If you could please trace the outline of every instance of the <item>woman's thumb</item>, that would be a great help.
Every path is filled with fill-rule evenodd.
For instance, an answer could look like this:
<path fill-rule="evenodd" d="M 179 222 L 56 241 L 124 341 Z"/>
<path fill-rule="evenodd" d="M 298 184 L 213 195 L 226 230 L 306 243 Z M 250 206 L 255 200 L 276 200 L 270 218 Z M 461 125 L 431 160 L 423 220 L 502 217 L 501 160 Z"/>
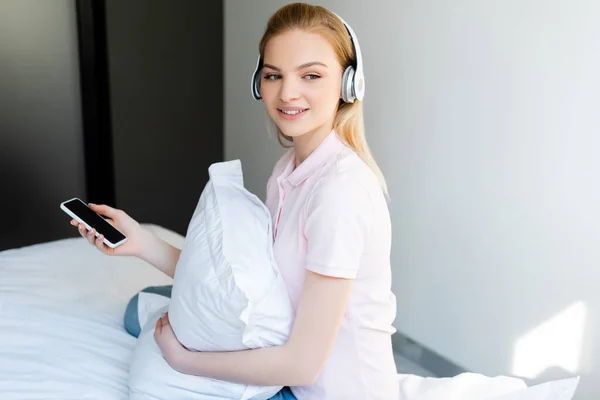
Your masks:
<path fill-rule="evenodd" d="M 89 203 L 90 208 L 94 211 L 98 213 L 106 216 L 112 218 L 114 218 L 116 214 L 116 210 L 113 208 L 106 205 L 99 205 L 91 203 Z"/>

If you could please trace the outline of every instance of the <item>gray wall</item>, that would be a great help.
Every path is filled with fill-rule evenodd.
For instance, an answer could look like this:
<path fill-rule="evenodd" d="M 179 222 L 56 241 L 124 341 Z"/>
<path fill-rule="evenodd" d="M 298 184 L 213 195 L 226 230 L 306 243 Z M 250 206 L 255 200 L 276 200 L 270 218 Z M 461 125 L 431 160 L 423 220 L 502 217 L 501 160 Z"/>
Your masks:
<path fill-rule="evenodd" d="M 155 223 L 184 234 L 200 194 L 208 179 L 207 170 L 210 164 L 223 159 L 223 3 L 219 0 L 205 2 L 182 0 L 174 3 L 167 0 L 127 1 L 107 0 L 106 15 L 116 199 L 116 206 L 125 210 L 141 222 Z M 71 0 L 38 1 L 34 0 L 1 0 L 0 5 L 0 205 L 4 217 L 0 227 L 0 250 L 78 235 L 68 223 L 69 219 L 59 208 L 59 203 L 72 197 L 86 198 L 81 117 L 75 1 Z"/>
<path fill-rule="evenodd" d="M 575 374 L 583 376 L 577 399 L 596 399 L 600 393 L 600 292 L 597 288 L 600 277 L 600 188 L 598 184 L 600 136 L 600 3 L 592 0 L 561 1 L 519 0 L 484 2 L 473 0 L 387 1 L 325 0 L 317 2 L 344 16 L 358 34 L 363 52 L 367 86 L 365 102 L 367 133 L 373 152 L 388 180 L 392 201 L 390 205 L 393 224 L 393 288 L 398 300 L 397 329 L 470 371 L 491 375 L 500 374 L 524 376 L 532 383 Z M 265 186 L 273 164 L 284 151 L 266 134 L 264 106 L 250 97 L 249 81 L 256 62 L 258 43 L 268 17 L 287 1 L 277 0 L 225 1 L 225 159 L 241 158 L 248 188 L 264 198 Z"/>
<path fill-rule="evenodd" d="M 81 127 L 77 38 L 74 2 L 69 0 L 40 1 L 36 0 L 1 0 L 0 5 L 0 208 L 2 215 L 0 226 L 0 250 L 33 244 L 66 236 L 72 233 L 68 218 L 59 208 L 59 203 L 73 196 L 85 196 L 85 189 Z"/>
<path fill-rule="evenodd" d="M 116 193 L 116 205 L 141 222 L 155 223 L 184 234 L 202 190 L 208 179 L 207 169 L 210 164 L 223 159 L 223 99 L 222 34 L 223 28 L 222 1 L 170 0 L 108 0 L 106 7 L 107 31 Z"/>

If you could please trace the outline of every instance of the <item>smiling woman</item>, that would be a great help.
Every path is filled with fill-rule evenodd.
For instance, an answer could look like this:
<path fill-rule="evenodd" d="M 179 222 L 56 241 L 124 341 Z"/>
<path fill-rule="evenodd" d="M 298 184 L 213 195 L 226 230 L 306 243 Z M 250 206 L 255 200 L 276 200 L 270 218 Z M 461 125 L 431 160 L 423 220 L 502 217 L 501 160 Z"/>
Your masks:
<path fill-rule="evenodd" d="M 396 299 L 391 290 L 391 226 L 384 179 L 368 148 L 363 120 L 364 77 L 358 40 L 349 25 L 328 9 L 303 3 L 294 3 L 283 7 L 271 17 L 259 47 L 259 62 L 251 80 L 254 99 L 262 99 L 269 117 L 276 127 L 281 142 L 287 140 L 291 148 L 275 165 L 268 181 L 266 204 L 272 224 L 272 252 L 293 310 L 293 328 L 284 344 L 236 351 L 191 351 L 181 344 L 171 327 L 176 317 L 165 316 L 157 325 L 156 343 L 172 368 L 184 374 L 248 385 L 285 387 L 274 399 L 342 398 L 347 399 L 394 399 L 398 392 L 398 381 L 390 337 L 396 331 L 392 324 L 396 314 Z M 160 260 L 172 260 L 166 270 L 175 272 L 175 289 L 177 285 L 176 259 L 160 255 L 168 251 L 158 249 L 151 252 Z"/>
<path fill-rule="evenodd" d="M 358 40 L 349 25 L 326 8 L 296 2 L 283 7 L 271 17 L 259 46 L 259 60 L 252 81 L 253 98 L 263 99 L 265 108 L 278 133 L 279 142 L 291 148 L 275 166 L 268 182 L 266 203 L 273 220 L 274 255 L 295 312 L 293 328 L 285 345 L 237 352 L 215 353 L 178 351 L 176 356 L 169 349 L 181 349 L 169 336 L 168 320 L 163 321 L 164 339 L 157 339 L 174 369 L 189 374 L 255 385 L 282 385 L 288 387 L 275 398 L 330 398 L 391 399 L 397 396 L 398 384 L 390 337 L 396 331 L 392 325 L 396 310 L 396 301 L 391 289 L 390 249 L 391 245 L 390 217 L 385 197 L 387 191 L 384 179 L 368 148 L 363 120 L 364 81 Z"/>

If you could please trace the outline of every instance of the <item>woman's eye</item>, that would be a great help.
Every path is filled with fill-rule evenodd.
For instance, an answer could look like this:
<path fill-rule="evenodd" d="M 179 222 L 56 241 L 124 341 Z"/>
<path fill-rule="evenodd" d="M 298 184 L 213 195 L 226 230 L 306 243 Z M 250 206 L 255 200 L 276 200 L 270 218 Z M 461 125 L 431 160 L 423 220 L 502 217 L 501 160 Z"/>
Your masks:
<path fill-rule="evenodd" d="M 278 80 L 282 78 L 280 74 L 279 74 L 268 73 L 264 75 L 264 79 L 269 80 Z M 306 74 L 308 75 L 304 75 L 303 78 L 309 80 L 315 80 L 319 78 L 320 78 L 320 76 L 315 74 Z"/>

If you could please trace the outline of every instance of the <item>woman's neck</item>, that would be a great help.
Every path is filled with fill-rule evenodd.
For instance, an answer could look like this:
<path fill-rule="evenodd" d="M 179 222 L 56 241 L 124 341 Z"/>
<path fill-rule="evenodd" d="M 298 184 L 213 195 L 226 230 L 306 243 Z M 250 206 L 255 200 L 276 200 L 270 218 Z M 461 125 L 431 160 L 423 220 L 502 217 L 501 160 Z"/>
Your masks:
<path fill-rule="evenodd" d="M 295 160 L 295 167 L 301 164 L 305 159 L 309 157 L 312 152 L 318 148 L 334 127 L 332 123 L 330 124 L 324 124 L 312 131 L 294 138 Z"/>

